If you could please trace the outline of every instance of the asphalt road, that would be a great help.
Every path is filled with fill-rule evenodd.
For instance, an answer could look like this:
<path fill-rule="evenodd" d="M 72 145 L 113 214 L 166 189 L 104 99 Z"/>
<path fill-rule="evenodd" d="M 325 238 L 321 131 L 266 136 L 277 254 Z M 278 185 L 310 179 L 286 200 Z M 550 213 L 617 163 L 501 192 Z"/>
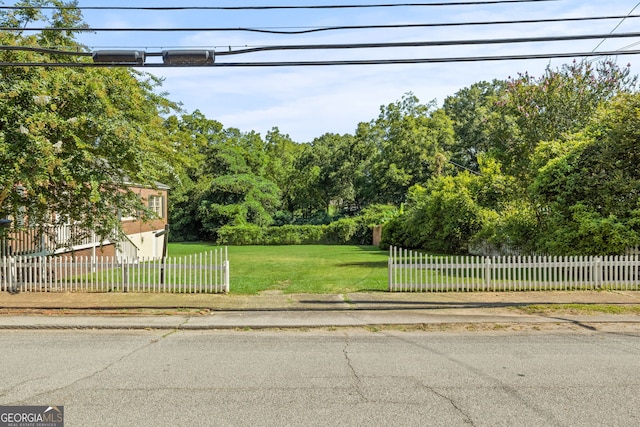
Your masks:
<path fill-rule="evenodd" d="M 292 331 L 126 331 L 18 330 L 0 331 L 0 405 L 64 405 L 66 426 L 431 426 L 640 426 L 640 334 L 637 330 L 593 331 L 582 328 L 578 330 L 536 331 L 463 331 L 407 332 L 388 330 L 375 332 L 359 329 Z"/>

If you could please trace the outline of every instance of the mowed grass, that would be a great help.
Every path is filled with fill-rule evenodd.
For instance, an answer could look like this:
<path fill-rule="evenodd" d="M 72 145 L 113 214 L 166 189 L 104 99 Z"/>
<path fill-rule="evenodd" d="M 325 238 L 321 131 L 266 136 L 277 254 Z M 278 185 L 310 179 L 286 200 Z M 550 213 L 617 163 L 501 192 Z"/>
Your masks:
<path fill-rule="evenodd" d="M 298 246 L 228 246 L 230 269 L 230 292 L 238 294 L 255 294 L 263 291 L 274 290 L 290 293 L 336 293 L 386 291 L 388 286 L 388 253 L 373 246 L 305 245 Z M 168 256 L 182 256 L 212 250 L 215 246 L 204 243 L 170 243 L 168 250 Z"/>

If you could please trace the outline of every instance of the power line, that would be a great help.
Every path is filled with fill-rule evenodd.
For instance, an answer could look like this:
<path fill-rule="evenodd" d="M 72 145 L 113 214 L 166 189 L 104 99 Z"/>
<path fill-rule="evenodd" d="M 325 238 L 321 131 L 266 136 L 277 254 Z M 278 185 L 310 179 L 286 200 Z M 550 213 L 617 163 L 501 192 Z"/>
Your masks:
<path fill-rule="evenodd" d="M 139 28 L 87 27 L 0 27 L 0 31 L 62 31 L 85 32 L 185 32 L 189 31 L 206 32 L 253 32 L 277 34 L 300 34 L 327 31 L 347 30 L 376 29 L 421 28 L 428 28 L 470 26 L 503 25 L 571 22 L 639 18 L 640 14 L 629 15 L 621 15 L 590 17 L 548 18 L 535 19 L 513 20 L 479 21 L 435 23 L 401 24 L 365 25 L 343 26 L 311 27 L 270 27 L 260 28 L 238 27 L 186 27 L 178 28 L 156 27 Z M 297 30 L 283 31 L 276 28 L 303 28 Z"/>
<path fill-rule="evenodd" d="M 255 47 L 225 52 L 216 52 L 216 56 L 223 56 L 272 51 L 311 50 L 369 49 L 380 48 L 436 47 L 451 46 L 502 44 L 531 43 L 585 40 L 605 38 L 623 38 L 640 37 L 640 32 L 633 33 L 599 34 L 556 36 L 530 37 L 495 39 L 481 39 L 459 40 L 400 42 L 366 43 L 298 45 L 279 45 Z M 91 52 L 84 52 L 64 50 L 34 46 L 0 46 L 0 51 L 28 51 L 40 53 L 83 56 L 90 56 Z M 161 56 L 161 53 L 146 53 L 147 56 Z"/>
<path fill-rule="evenodd" d="M 55 55 L 78 56 L 91 56 L 91 52 L 73 51 L 64 50 L 53 48 L 42 47 L 36 46 L 4 46 L 0 45 L 0 51 L 20 51 L 42 53 L 50 54 Z"/>
<path fill-rule="evenodd" d="M 640 50 L 626 51 L 623 53 L 619 51 L 601 52 L 560 53 L 492 56 L 457 57 L 439 58 L 401 59 L 375 60 L 348 60 L 326 61 L 304 61 L 282 62 L 259 62 L 217 63 L 213 66 L 228 67 L 271 67 L 294 66 L 326 66 L 349 65 L 385 65 L 408 64 L 444 63 L 467 62 L 479 62 L 513 60 L 542 59 L 566 58 L 595 56 L 610 56 L 639 54 Z"/>
<path fill-rule="evenodd" d="M 420 3 L 399 3 L 332 5 L 279 5 L 257 6 L 187 6 L 153 7 L 125 6 L 17 6 L 0 6 L 0 9 L 17 10 L 123 10 L 146 11 L 172 11 L 195 10 L 268 10 L 291 9 L 344 9 L 367 8 L 415 7 L 469 6 L 522 3 L 547 2 L 554 2 L 560 0 L 484 0 L 482 1 L 464 1 L 442 2 Z"/>
<path fill-rule="evenodd" d="M 242 54 L 269 51 L 294 50 L 320 50 L 343 49 L 388 48 L 417 47 L 428 47 L 470 45 L 501 44 L 530 43 L 584 40 L 606 38 L 617 38 L 640 37 L 640 32 L 630 33 L 582 35 L 556 36 L 532 37 L 497 39 L 452 40 L 436 41 L 399 42 L 379 43 L 341 44 L 303 45 L 287 45 L 258 47 L 238 50 L 229 52 L 218 52 L 217 56 Z"/>
<path fill-rule="evenodd" d="M 476 25 L 517 24 L 615 19 L 623 20 L 608 34 L 530 37 L 499 39 L 453 40 L 378 43 L 261 46 L 225 52 L 217 52 L 216 56 L 236 55 L 270 51 L 301 50 L 359 49 L 449 46 L 549 42 L 615 38 L 640 37 L 640 33 L 626 33 L 614 34 L 614 32 L 626 18 L 640 17 L 632 14 L 639 4 L 625 15 L 572 18 L 561 18 L 497 21 L 432 23 L 424 24 L 404 24 L 360 26 L 341 26 L 304 29 L 299 32 L 311 32 L 344 29 L 430 27 Z M 317 61 L 217 63 L 216 66 L 283 66 L 384 64 L 489 61 L 526 59 L 606 56 L 635 54 L 636 51 L 595 52 L 595 48 L 589 55 L 578 53 L 511 55 L 483 57 L 433 58 L 418 59 Z M 559 1 L 557 0 L 499 0 L 495 1 L 478 1 L 435 3 L 409 3 L 354 5 L 263 6 L 153 7 L 128 7 L 98 6 L 88 7 L 84 9 L 143 10 L 227 9 L 236 10 L 243 9 L 336 8 L 363 7 L 432 6 L 437 5 L 513 3 L 528 3 L 538 1 Z M 272 30 L 251 28 L 100 28 L 72 27 L 68 28 L 0 27 L 4 31 L 161 31 L 247 31 L 276 32 Z M 41 47 L 0 46 L 0 50 L 21 50 L 53 55 L 92 56 L 91 52 L 70 51 Z M 38 7 L 0 6 L 1 9 L 83 9 L 83 7 L 62 7 L 46 6 Z M 40 66 L 59 66 L 58 63 L 39 62 L 41 63 L 14 63 L 27 66 L 34 64 Z M 92 64 L 74 63 L 78 66 L 112 66 L 115 64 Z M 162 53 L 152 53 L 141 51 L 144 56 L 162 56 Z M 167 66 L 168 65 L 151 63 L 140 66 Z M 131 64 L 116 64 L 120 66 L 131 66 Z M 279 32 L 295 34 L 295 32 Z"/>
<path fill-rule="evenodd" d="M 633 12 L 639 5 L 640 7 L 640 2 L 633 7 L 627 15 L 627 16 L 622 17 L 622 18 L 618 24 L 611 30 L 609 34 L 613 34 L 620 26 Z M 595 51 L 603 44 L 606 39 L 607 38 L 603 38 L 603 40 L 592 50 Z"/>
<path fill-rule="evenodd" d="M 169 65 L 158 63 L 146 63 L 134 66 L 123 63 L 94 63 L 86 62 L 64 63 L 29 62 L 0 62 L 0 67 L 79 67 L 83 68 L 90 67 L 147 67 L 151 68 L 168 67 L 223 67 L 227 68 L 238 67 L 290 67 L 323 66 L 370 65 L 422 64 L 433 63 L 487 62 L 492 61 L 503 61 L 541 59 L 571 58 L 601 56 L 619 56 L 640 54 L 640 50 L 619 51 L 560 53 L 547 53 L 515 55 L 480 56 L 429 58 L 398 59 L 346 60 L 325 61 L 255 62 L 218 62 L 208 65 L 195 65 L 191 64 Z"/>

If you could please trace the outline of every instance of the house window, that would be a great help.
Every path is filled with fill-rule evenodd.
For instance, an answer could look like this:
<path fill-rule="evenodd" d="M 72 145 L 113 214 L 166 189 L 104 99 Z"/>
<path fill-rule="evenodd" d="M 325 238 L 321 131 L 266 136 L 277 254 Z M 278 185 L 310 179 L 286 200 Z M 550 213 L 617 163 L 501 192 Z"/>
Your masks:
<path fill-rule="evenodd" d="M 161 196 L 155 196 L 151 195 L 153 196 L 149 196 L 148 203 L 149 201 L 149 208 L 156 214 L 158 218 L 163 218 L 163 197 Z"/>

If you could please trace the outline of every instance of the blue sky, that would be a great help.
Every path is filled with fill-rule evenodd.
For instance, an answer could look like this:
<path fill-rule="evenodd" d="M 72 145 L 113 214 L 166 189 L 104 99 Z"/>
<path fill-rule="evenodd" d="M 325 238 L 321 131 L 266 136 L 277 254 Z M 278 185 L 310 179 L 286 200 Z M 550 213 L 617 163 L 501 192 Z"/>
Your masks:
<path fill-rule="evenodd" d="M 381 105 L 396 101 L 411 91 L 424 103 L 434 99 L 440 105 L 445 98 L 461 89 L 481 80 L 503 79 L 525 71 L 538 76 L 548 64 L 555 68 L 571 59 L 435 64 L 262 68 L 146 68 L 151 73 L 165 78 L 163 88 L 172 100 L 182 102 L 188 112 L 198 109 L 211 119 L 219 120 L 225 127 L 236 127 L 244 131 L 255 130 L 263 135 L 275 126 L 298 142 L 307 142 L 325 133 L 353 133 L 359 122 L 367 122 L 377 117 Z M 626 15 L 639 4 L 638 0 L 610 0 L 606 1 L 561 0 L 549 2 L 473 6 L 411 7 L 368 9 L 228 11 L 85 11 L 85 20 L 92 27 L 138 28 L 143 27 L 307 27 L 344 25 L 400 24 Z M 610 33 L 620 20 L 462 27 L 335 31 L 298 35 L 278 35 L 241 32 L 105 32 L 80 36 L 81 42 L 94 49 L 107 48 L 145 49 L 156 52 L 164 48 L 195 47 L 227 51 L 245 46 L 387 42 L 549 36 Z M 332 51 L 288 51 L 218 57 L 217 62 L 413 58 L 503 55 L 535 53 L 593 51 L 600 40 L 532 44 Z M 147 1 L 79 0 L 79 6 L 220 6 L 402 3 L 398 1 L 354 0 L 272 1 L 256 0 L 190 1 L 164 0 Z M 610 39 L 599 46 L 602 51 L 623 49 L 640 39 Z M 615 30 L 619 33 L 639 31 L 640 18 L 628 18 Z M 632 64 L 632 73 L 638 73 L 638 57 L 618 56 L 619 65 Z M 640 5 L 633 13 L 640 14 Z"/>

